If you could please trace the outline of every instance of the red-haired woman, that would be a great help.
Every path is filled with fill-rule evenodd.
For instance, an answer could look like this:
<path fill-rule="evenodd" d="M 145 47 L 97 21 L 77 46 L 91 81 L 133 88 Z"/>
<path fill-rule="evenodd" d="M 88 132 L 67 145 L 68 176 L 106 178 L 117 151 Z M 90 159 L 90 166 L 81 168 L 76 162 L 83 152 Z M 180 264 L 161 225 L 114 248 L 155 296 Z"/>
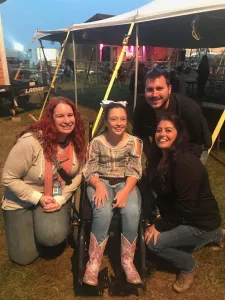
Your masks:
<path fill-rule="evenodd" d="M 6 161 L 2 176 L 2 182 L 5 187 L 5 191 L 2 205 L 5 225 L 7 247 L 10 259 L 18 264 L 25 265 L 34 261 L 42 252 L 45 247 L 49 247 L 61 244 L 66 238 L 69 232 L 69 212 L 72 193 L 76 190 L 81 181 L 82 175 L 82 167 L 86 149 L 85 144 L 85 135 L 83 123 L 80 115 L 73 102 L 66 98 L 60 97 L 51 99 L 44 112 L 43 118 L 23 131 L 19 136 Z"/>

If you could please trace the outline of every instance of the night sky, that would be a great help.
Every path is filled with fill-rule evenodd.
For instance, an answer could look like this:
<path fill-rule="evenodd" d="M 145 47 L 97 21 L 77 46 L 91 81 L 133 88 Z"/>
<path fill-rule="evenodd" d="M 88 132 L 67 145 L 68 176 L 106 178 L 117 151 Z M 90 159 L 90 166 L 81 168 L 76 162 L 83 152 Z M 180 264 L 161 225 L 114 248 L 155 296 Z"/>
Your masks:
<path fill-rule="evenodd" d="M 103 0 L 95 0 L 97 1 L 89 0 L 8 0 L 0 5 L 0 11 L 2 18 L 4 39 L 6 48 L 13 48 L 15 42 L 23 45 L 25 49 L 30 48 L 37 47 L 37 44 L 31 44 L 32 37 L 36 29 L 43 30 L 59 29 L 65 27 L 67 27 L 75 23 L 82 23 L 97 13 L 109 14 L 116 15 L 124 13 L 132 10 L 151 2 L 151 0 L 115 0 L 111 1 Z"/>

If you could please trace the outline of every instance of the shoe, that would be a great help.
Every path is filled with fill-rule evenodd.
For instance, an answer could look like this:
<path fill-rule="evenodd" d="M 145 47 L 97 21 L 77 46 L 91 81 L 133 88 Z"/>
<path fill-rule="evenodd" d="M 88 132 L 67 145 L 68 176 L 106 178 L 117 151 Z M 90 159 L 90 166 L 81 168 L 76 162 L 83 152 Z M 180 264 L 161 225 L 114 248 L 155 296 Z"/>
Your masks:
<path fill-rule="evenodd" d="M 129 283 L 134 284 L 138 284 L 142 283 L 142 281 L 133 263 L 136 246 L 136 244 L 137 236 L 135 239 L 133 243 L 131 244 L 121 233 L 121 263 L 126 275 L 126 279 Z"/>
<path fill-rule="evenodd" d="M 196 268 L 194 268 L 194 270 L 190 273 L 183 273 L 181 272 L 178 277 L 176 282 L 174 283 L 173 288 L 176 292 L 181 293 L 186 291 L 191 288 L 192 285 L 196 276 Z"/>
<path fill-rule="evenodd" d="M 90 236 L 89 255 L 89 260 L 86 266 L 85 275 L 84 273 L 83 282 L 86 284 L 93 286 L 97 286 L 98 284 L 98 275 L 101 264 L 101 262 L 103 255 L 108 239 L 108 237 L 100 244 L 98 244 L 96 237 L 95 237 L 92 232 Z"/>
<path fill-rule="evenodd" d="M 211 247 L 211 250 L 215 251 L 219 251 L 224 249 L 225 245 L 225 230 L 223 227 L 222 229 L 222 239 L 220 243 L 218 245 Z"/>

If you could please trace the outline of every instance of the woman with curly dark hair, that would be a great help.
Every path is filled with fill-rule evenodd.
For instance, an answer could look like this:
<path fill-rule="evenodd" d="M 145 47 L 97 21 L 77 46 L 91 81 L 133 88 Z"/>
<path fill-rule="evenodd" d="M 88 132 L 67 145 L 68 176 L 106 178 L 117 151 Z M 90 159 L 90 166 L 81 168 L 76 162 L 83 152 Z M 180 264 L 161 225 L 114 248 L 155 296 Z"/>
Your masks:
<path fill-rule="evenodd" d="M 2 207 L 4 218 L 7 246 L 10 259 L 18 264 L 25 265 L 34 261 L 42 252 L 45 247 L 50 247 L 58 245 L 64 242 L 69 232 L 69 212 L 72 194 L 77 188 L 81 182 L 83 161 L 86 153 L 84 125 L 79 112 L 73 102 L 66 98 L 62 97 L 57 97 L 51 99 L 44 112 L 43 118 L 23 131 L 19 136 L 6 161 L 3 171 L 2 180 L 5 190 Z"/>
<path fill-rule="evenodd" d="M 224 246 L 225 231 L 221 229 L 221 218 L 217 202 L 211 190 L 207 170 L 200 160 L 201 150 L 200 145 L 190 144 L 188 134 L 184 124 L 177 116 L 163 116 L 158 121 L 155 137 L 155 147 L 161 151 L 152 151 L 152 159 L 155 163 L 155 166 L 152 165 L 151 174 L 152 184 L 157 196 L 156 204 L 159 209 L 161 217 L 158 218 L 155 223 L 148 228 L 145 234 L 145 239 L 149 250 L 173 265 L 178 270 L 179 274 L 177 280 L 173 285 L 173 289 L 178 293 L 184 292 L 192 286 L 196 273 L 196 262 L 192 256 L 192 252 L 210 243 L 216 243 L 220 249 Z"/>

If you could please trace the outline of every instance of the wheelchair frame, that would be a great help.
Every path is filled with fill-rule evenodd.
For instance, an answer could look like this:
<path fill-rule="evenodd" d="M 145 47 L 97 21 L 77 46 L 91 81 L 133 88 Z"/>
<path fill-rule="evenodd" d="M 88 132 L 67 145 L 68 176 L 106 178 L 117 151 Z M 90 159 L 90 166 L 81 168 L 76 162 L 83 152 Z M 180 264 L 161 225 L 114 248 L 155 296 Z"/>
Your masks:
<path fill-rule="evenodd" d="M 89 238 L 91 230 L 92 218 L 92 209 L 86 194 L 87 184 L 83 177 L 81 183 L 73 198 L 74 199 L 71 211 L 71 220 L 72 246 L 76 249 L 74 257 L 74 266 L 75 276 L 74 280 L 75 294 L 82 296 L 98 296 L 103 295 L 105 288 L 109 288 L 109 294 L 116 296 L 135 294 L 137 297 L 139 294 L 139 290 L 141 287 L 143 291 L 146 291 L 146 247 L 144 237 L 145 221 L 142 213 L 141 215 L 138 230 L 138 238 L 134 262 L 138 260 L 138 270 L 143 283 L 137 286 L 126 282 L 126 284 L 120 279 L 108 279 L 108 272 L 104 271 L 104 270 L 99 273 L 99 285 L 96 287 L 89 287 L 82 282 L 88 258 Z M 109 230 L 110 231 L 113 222 L 117 221 L 117 227 L 118 225 L 118 220 L 114 217 L 118 215 L 114 213 Z M 89 123 L 89 140 L 90 142 L 93 123 Z"/>

